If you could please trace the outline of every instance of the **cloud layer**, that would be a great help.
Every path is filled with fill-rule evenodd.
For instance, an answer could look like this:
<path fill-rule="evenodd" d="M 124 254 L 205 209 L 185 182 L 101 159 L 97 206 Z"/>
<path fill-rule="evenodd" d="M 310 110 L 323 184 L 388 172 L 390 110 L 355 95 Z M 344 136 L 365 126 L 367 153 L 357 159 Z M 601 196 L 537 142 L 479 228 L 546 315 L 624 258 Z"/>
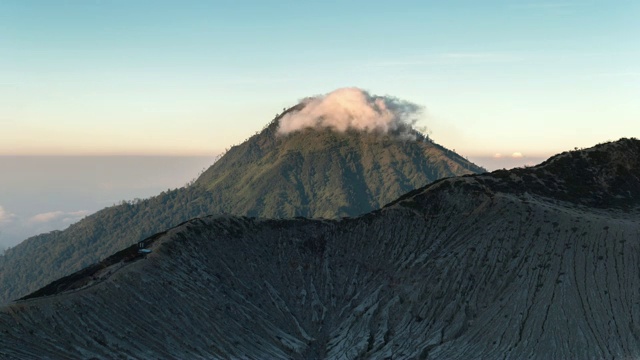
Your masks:
<path fill-rule="evenodd" d="M 15 215 L 7 211 L 1 206 L 0 207 L 0 224 L 2 223 L 6 223 L 12 221 L 15 217 Z"/>
<path fill-rule="evenodd" d="M 366 91 L 356 88 L 342 88 L 325 95 L 303 100 L 305 107 L 299 111 L 285 115 L 280 121 L 278 134 L 287 134 L 308 128 L 328 128 L 342 132 L 350 130 L 385 133 L 397 133 L 401 135 L 407 135 L 412 127 L 419 119 L 423 109 L 418 105 L 394 97 L 371 95 Z"/>
<path fill-rule="evenodd" d="M 61 221 L 65 223 L 72 223 L 80 220 L 90 213 L 84 209 L 79 211 L 71 212 L 55 211 L 37 214 L 29 219 L 29 223 L 45 223 L 55 221 Z"/>
<path fill-rule="evenodd" d="M 509 156 L 504 156 L 504 155 L 500 153 L 497 153 L 492 157 L 497 159 L 505 157 L 508 158 L 512 158 L 516 159 L 525 158 L 525 154 L 524 156 L 521 152 L 514 152 Z"/>

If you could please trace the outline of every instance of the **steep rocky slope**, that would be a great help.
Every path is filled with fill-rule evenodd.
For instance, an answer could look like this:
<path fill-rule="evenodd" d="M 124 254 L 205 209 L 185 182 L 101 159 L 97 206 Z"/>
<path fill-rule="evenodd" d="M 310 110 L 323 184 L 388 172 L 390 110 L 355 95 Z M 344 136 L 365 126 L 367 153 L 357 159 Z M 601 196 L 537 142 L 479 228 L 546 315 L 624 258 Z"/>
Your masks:
<path fill-rule="evenodd" d="M 107 208 L 72 225 L 67 229 L 33 237 L 6 252 L 5 256 L 0 256 L 0 304 L 17 298 L 44 285 L 53 280 L 89 265 L 135 242 L 192 218 L 213 214 L 227 214 L 272 217 L 290 217 L 297 216 L 334 218 L 359 215 L 380 207 L 407 192 L 440 178 L 484 171 L 457 154 L 430 141 L 418 133 L 414 133 L 415 139 L 400 138 L 392 134 L 385 135 L 353 131 L 342 133 L 326 130 L 306 130 L 287 135 L 277 135 L 277 127 L 282 116 L 299 110 L 303 105 L 297 105 L 276 118 L 258 134 L 230 150 L 189 187 L 168 191 L 150 199 Z"/>
<path fill-rule="evenodd" d="M 262 220 L 227 216 L 196 219 L 147 240 L 145 244 L 154 252 L 145 258 L 136 257 L 135 248 L 126 249 L 105 262 L 42 289 L 27 299 L 0 309 L 0 356 L 21 358 L 110 357 L 133 358 L 414 358 L 418 359 L 485 358 L 549 359 L 554 358 L 640 358 L 640 141 L 625 139 L 586 150 L 561 154 L 535 168 L 442 180 L 406 195 L 381 210 L 351 220 Z"/>

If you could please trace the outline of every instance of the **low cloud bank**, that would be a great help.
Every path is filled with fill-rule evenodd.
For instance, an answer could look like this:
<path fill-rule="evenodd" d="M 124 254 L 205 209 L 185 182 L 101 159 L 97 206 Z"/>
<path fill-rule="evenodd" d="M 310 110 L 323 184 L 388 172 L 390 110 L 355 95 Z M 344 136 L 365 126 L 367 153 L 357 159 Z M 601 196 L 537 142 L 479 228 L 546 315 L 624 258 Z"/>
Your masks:
<path fill-rule="evenodd" d="M 525 156 L 520 152 L 514 152 L 510 155 L 508 155 L 506 156 L 500 153 L 496 153 L 493 157 L 497 159 L 502 158 L 515 158 L 513 159 L 525 158 Z"/>
<path fill-rule="evenodd" d="M 72 223 L 80 220 L 89 214 L 89 211 L 83 210 L 72 212 L 55 211 L 38 214 L 30 218 L 29 221 L 31 223 L 45 223 L 55 221 L 61 221 L 64 223 Z"/>
<path fill-rule="evenodd" d="M 394 97 L 373 95 L 359 88 L 341 88 L 325 95 L 309 98 L 302 101 L 305 105 L 303 109 L 286 115 L 281 119 L 278 130 L 278 134 L 287 134 L 309 128 L 329 128 L 341 132 L 352 130 L 368 132 L 376 132 L 386 134 L 391 133 L 398 134 L 404 137 L 411 136 L 412 126 L 419 120 L 423 110 L 421 106 Z"/>
<path fill-rule="evenodd" d="M 0 207 L 0 224 L 3 223 L 7 223 L 13 221 L 13 220 L 15 217 L 15 215 L 7 211 L 1 206 Z"/>
<path fill-rule="evenodd" d="M 21 216 L 9 212 L 0 205 L 0 250 L 15 246 L 23 240 L 35 235 L 63 229 L 89 215 L 91 212 L 86 210 L 72 211 L 53 211 L 41 213 L 29 217 Z M 3 251 L 0 251 L 1 256 Z"/>

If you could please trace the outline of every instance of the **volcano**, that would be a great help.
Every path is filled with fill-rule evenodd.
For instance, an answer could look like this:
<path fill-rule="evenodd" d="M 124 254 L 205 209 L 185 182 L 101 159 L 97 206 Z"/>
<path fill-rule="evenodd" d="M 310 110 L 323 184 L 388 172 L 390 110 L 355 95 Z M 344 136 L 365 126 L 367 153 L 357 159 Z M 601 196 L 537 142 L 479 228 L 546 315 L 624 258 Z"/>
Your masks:
<path fill-rule="evenodd" d="M 378 208 L 407 192 L 441 178 L 485 171 L 454 152 L 442 147 L 416 131 L 404 127 L 402 132 L 335 131 L 329 128 L 307 128 L 287 134 L 278 134 L 281 119 L 305 109 L 304 102 L 285 111 L 270 122 L 264 129 L 241 144 L 230 149 L 190 186 L 165 192 L 153 198 L 106 208 L 72 225 L 64 231 L 56 231 L 30 238 L 6 252 L 0 259 L 0 304 L 22 296 L 58 278 L 88 266 L 131 244 L 192 218 L 215 214 L 225 214 L 260 217 L 281 218 L 300 216 L 307 217 L 335 218 L 360 215 Z"/>

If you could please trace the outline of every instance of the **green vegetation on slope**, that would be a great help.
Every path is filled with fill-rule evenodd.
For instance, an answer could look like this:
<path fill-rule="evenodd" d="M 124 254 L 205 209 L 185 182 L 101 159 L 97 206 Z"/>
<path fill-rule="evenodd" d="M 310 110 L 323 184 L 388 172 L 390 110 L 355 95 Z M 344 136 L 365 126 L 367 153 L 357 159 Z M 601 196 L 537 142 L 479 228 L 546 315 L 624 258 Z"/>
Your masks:
<path fill-rule="evenodd" d="M 260 134 L 233 148 L 201 176 L 196 183 L 212 192 L 216 204 L 230 213 L 254 216 L 273 217 L 288 217 L 297 216 L 330 218 L 357 215 L 376 209 L 406 192 L 440 178 L 483 171 L 479 168 L 456 154 L 421 137 L 416 140 L 401 140 L 392 135 L 366 134 L 353 132 L 339 133 L 328 130 L 309 130 L 285 136 L 276 135 L 276 123 L 273 123 Z"/>

